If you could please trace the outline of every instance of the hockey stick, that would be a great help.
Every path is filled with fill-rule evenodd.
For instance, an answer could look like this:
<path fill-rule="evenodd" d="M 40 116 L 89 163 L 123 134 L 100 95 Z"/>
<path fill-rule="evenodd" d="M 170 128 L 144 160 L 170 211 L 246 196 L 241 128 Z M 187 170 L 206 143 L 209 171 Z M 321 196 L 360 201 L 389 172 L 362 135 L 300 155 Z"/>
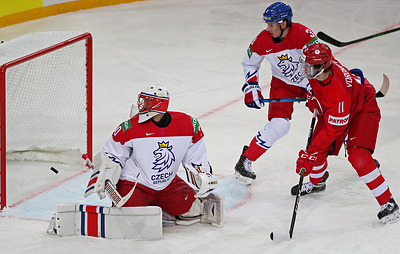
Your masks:
<path fill-rule="evenodd" d="M 307 98 L 278 98 L 276 99 L 260 99 L 261 102 L 265 103 L 269 103 L 288 102 L 298 102 L 307 101 Z M 383 97 L 387 94 L 390 84 L 389 78 L 384 74 L 383 75 L 383 81 L 380 90 L 376 93 L 376 97 L 379 98 Z"/>
<path fill-rule="evenodd" d="M 390 82 L 388 77 L 384 74 L 383 75 L 383 82 L 380 89 L 376 94 L 376 98 L 380 98 L 385 96 L 387 93 L 389 88 Z"/>
<path fill-rule="evenodd" d="M 265 103 L 269 103 L 286 102 L 298 102 L 305 101 L 308 99 L 306 98 L 280 98 L 276 99 L 260 99 L 261 102 Z"/>
<path fill-rule="evenodd" d="M 122 197 L 111 182 L 108 179 L 105 184 L 105 192 L 107 195 L 117 208 L 121 208 L 129 199 L 132 195 L 136 187 L 140 173 L 138 173 L 134 187 L 131 190 L 126 196 Z M 82 157 L 86 162 L 89 167 L 93 170 L 94 166 L 86 154 L 83 154 Z"/>
<path fill-rule="evenodd" d="M 374 38 L 384 35 L 394 32 L 399 31 L 400 29 L 400 27 L 396 27 L 398 28 L 391 29 L 383 32 L 368 36 L 358 39 L 352 41 L 344 42 L 339 41 L 335 39 L 321 31 L 317 33 L 317 37 L 324 41 L 329 43 L 333 45 L 338 47 L 342 47 L 357 43 L 363 41 Z"/>
<path fill-rule="evenodd" d="M 270 239 L 274 241 L 286 241 L 292 239 L 294 230 L 294 227 L 296 219 L 298 207 L 300 199 L 301 189 L 303 182 L 305 171 L 304 167 L 303 169 L 302 167 L 301 171 L 295 202 L 292 215 L 291 223 L 289 231 L 289 235 L 283 234 L 274 234 L 274 232 L 270 232 Z M 313 133 L 316 120 L 317 111 L 315 108 L 313 115 L 309 131 L 307 142 L 306 149 L 310 146 Z"/>

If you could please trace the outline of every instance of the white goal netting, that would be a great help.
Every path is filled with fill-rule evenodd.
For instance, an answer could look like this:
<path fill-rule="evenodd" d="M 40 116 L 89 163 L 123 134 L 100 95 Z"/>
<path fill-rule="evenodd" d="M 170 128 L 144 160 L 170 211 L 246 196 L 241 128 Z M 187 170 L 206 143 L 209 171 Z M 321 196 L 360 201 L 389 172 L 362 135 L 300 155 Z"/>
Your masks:
<path fill-rule="evenodd" d="M 87 153 L 87 124 L 88 114 L 87 110 L 88 58 L 87 39 L 81 39 L 69 45 L 68 41 L 83 34 L 75 32 L 43 32 L 39 33 L 28 34 L 0 44 L 0 66 L 6 64 L 10 66 L 6 68 L 4 84 L 6 105 L 5 120 L 2 119 L 2 127 L 6 124 L 6 143 L 7 159 L 24 159 L 22 153 L 32 158 L 32 152 L 51 153 L 79 150 Z"/>

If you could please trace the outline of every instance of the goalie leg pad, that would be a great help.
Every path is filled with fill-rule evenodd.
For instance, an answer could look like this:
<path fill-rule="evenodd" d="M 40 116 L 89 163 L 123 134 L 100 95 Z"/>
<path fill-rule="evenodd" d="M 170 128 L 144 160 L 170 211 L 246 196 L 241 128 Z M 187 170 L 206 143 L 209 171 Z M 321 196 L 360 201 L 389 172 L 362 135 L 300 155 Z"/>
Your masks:
<path fill-rule="evenodd" d="M 219 227 L 223 227 L 224 217 L 223 218 L 224 212 L 224 196 L 219 194 L 214 193 L 210 193 L 207 197 L 203 198 L 202 197 L 203 205 L 203 210 L 200 222 L 203 223 L 209 223 L 215 226 Z"/>
<path fill-rule="evenodd" d="M 63 204 L 57 205 L 54 218 L 55 226 L 55 231 L 58 236 L 66 236 L 77 235 L 97 237 L 101 238 L 118 239 L 153 240 L 162 238 L 162 212 L 161 208 L 156 206 L 138 207 L 125 207 L 121 208 L 97 206 L 78 204 Z"/>

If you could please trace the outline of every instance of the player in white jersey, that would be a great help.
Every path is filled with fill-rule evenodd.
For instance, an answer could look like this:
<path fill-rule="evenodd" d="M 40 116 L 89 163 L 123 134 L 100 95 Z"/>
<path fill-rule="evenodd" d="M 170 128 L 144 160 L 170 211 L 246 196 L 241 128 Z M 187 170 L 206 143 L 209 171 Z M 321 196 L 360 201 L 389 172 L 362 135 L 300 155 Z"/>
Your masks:
<path fill-rule="evenodd" d="M 163 87 L 155 85 L 143 90 L 138 97 L 138 105 L 139 113 L 133 116 L 128 120 L 120 124 L 106 143 L 103 148 L 104 153 L 114 162 L 120 165 L 121 173 L 116 187 L 121 196 L 127 195 L 136 183 L 138 183 L 132 195 L 123 206 L 127 207 L 156 205 L 172 216 L 193 217 L 201 215 L 203 198 L 207 196 L 216 185 L 217 180 L 213 177 L 211 167 L 207 155 L 203 132 L 199 124 L 198 120 L 184 113 L 167 111 L 169 102 L 169 92 Z M 177 175 L 178 170 L 181 164 L 186 165 L 190 165 L 197 170 L 193 177 L 202 176 L 198 188 L 206 193 L 199 193 Z"/>
<path fill-rule="evenodd" d="M 245 76 L 245 83 L 242 89 L 245 95 L 244 101 L 247 107 L 259 109 L 265 105 L 259 100 L 263 98 L 260 87 L 258 83 L 259 79 L 259 70 L 263 60 L 267 59 L 271 65 L 272 77 L 270 91 L 270 98 L 293 98 L 306 96 L 306 87 L 309 83 L 300 73 L 300 59 L 302 48 L 316 42 L 317 38 L 313 32 L 308 28 L 298 23 L 291 22 L 293 14 L 290 6 L 281 2 L 277 2 L 270 5 L 265 11 L 263 15 L 263 20 L 267 25 L 266 29 L 261 32 L 251 43 L 247 50 L 247 54 L 242 62 Z M 252 140 L 249 146 L 244 146 L 241 156 L 235 167 L 235 176 L 250 185 L 257 175 L 252 171 L 251 163 L 255 161 L 279 139 L 288 133 L 290 126 L 290 121 L 293 110 L 293 102 L 269 103 L 268 120 L 270 121 L 257 134 Z"/>

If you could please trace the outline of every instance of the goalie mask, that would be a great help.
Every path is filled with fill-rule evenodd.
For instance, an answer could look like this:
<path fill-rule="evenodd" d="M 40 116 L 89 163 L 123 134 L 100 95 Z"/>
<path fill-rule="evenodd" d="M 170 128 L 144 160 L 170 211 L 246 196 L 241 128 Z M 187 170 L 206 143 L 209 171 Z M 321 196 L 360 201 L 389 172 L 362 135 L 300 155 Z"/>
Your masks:
<path fill-rule="evenodd" d="M 139 111 L 139 118 L 138 123 L 142 123 L 161 113 L 167 112 L 169 101 L 169 92 L 163 87 L 157 85 L 153 85 L 144 89 L 138 96 L 137 106 Z"/>
<path fill-rule="evenodd" d="M 301 58 L 300 57 L 301 67 L 300 65 L 302 75 L 309 79 L 314 79 L 324 71 L 331 67 L 332 63 L 332 53 L 330 48 L 325 44 L 321 43 L 317 43 L 306 47 L 303 51 Z"/>

